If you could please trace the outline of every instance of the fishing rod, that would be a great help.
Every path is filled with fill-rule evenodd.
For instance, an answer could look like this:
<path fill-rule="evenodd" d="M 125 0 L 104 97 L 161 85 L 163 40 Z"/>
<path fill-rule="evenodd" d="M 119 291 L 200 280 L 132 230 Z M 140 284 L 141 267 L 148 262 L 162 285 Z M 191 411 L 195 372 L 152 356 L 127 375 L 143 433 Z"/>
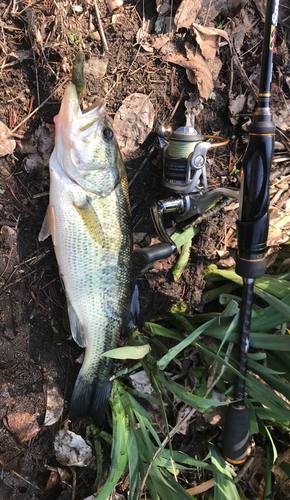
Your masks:
<path fill-rule="evenodd" d="M 169 213 L 178 225 L 206 211 L 208 207 L 221 197 L 236 198 L 240 203 L 239 220 L 237 221 L 238 253 L 236 264 L 236 271 L 243 279 L 242 302 L 240 316 L 239 372 L 242 376 L 237 378 L 234 394 L 235 403 L 229 406 L 223 434 L 223 454 L 228 461 L 234 464 L 242 464 L 248 455 L 249 443 L 249 418 L 248 409 L 245 403 L 245 378 L 247 370 L 247 363 L 254 283 L 256 278 L 261 277 L 265 271 L 265 259 L 269 222 L 269 187 L 270 173 L 273 156 L 275 128 L 270 111 L 270 90 L 273 56 L 275 44 L 279 0 L 268 0 L 262 58 L 260 85 L 257 108 L 253 116 L 253 121 L 249 128 L 250 139 L 243 160 L 243 176 L 241 189 L 219 188 L 207 191 L 206 156 L 209 149 L 227 144 L 227 139 L 214 137 L 214 142 L 209 142 L 213 137 L 199 135 L 193 125 L 182 127 L 173 132 L 169 126 L 160 126 L 159 138 L 162 154 L 162 185 L 166 187 L 170 194 L 170 198 L 156 202 L 151 206 L 151 216 L 161 243 L 133 251 L 133 262 L 144 267 L 169 256 L 178 250 L 169 233 L 165 229 L 163 220 L 164 214 Z"/>
<path fill-rule="evenodd" d="M 270 109 L 270 90 L 272 71 L 273 56 L 275 45 L 278 14 L 279 0 L 268 0 L 265 24 L 258 102 L 252 123 L 249 127 L 249 142 L 242 162 L 243 172 L 242 184 L 240 194 L 240 204 L 239 219 L 236 224 L 238 241 L 238 254 L 236 262 L 236 273 L 243 278 L 242 302 L 240 316 L 239 370 L 242 377 L 237 377 L 234 395 L 234 403 L 229 406 L 224 429 L 222 448 L 224 457 L 232 464 L 241 464 L 247 459 L 249 447 L 249 417 L 248 408 L 245 403 L 245 379 L 247 371 L 247 366 L 254 285 L 255 279 L 261 277 L 265 272 L 265 255 L 269 225 L 269 188 L 270 174 L 274 151 L 275 126 L 272 120 Z"/>

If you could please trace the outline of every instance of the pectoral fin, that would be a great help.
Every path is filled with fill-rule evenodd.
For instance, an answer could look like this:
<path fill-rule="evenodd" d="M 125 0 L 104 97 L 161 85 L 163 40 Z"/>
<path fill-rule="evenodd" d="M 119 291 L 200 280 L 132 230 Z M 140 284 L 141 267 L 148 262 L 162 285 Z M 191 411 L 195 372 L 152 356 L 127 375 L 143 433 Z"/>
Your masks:
<path fill-rule="evenodd" d="M 87 230 L 89 235 L 98 245 L 102 245 L 105 239 L 105 236 L 99 219 L 89 198 L 90 197 L 86 197 L 86 200 L 82 204 L 78 204 L 74 202 L 73 203 L 74 206 L 82 220 Z"/>
<path fill-rule="evenodd" d="M 56 220 L 54 207 L 49 205 L 41 228 L 38 239 L 39 241 L 43 241 L 51 235 L 53 239 L 54 245 L 55 243 L 55 230 Z"/>
<path fill-rule="evenodd" d="M 68 312 L 70 324 L 71 331 L 74 341 L 81 347 L 86 347 L 86 341 L 83 330 L 82 326 L 80 324 L 76 314 L 70 303 L 68 299 L 67 298 L 68 308 Z"/>

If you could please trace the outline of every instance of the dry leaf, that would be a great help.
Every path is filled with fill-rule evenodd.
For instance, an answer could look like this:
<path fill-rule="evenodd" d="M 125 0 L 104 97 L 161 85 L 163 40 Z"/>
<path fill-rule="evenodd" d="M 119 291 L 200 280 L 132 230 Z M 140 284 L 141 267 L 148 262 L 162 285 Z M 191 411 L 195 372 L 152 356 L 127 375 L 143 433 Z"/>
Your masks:
<path fill-rule="evenodd" d="M 106 0 L 107 6 L 109 10 L 110 14 L 111 13 L 118 9 L 121 9 L 123 5 L 123 0 Z"/>
<path fill-rule="evenodd" d="M 152 47 L 157 50 L 160 50 L 168 41 L 168 35 L 166 34 L 160 34 L 162 35 L 157 35 L 154 42 L 152 43 Z"/>
<path fill-rule="evenodd" d="M 187 75 L 190 82 L 198 85 L 199 92 L 201 97 L 208 99 L 214 87 L 214 79 L 216 79 L 222 66 L 220 59 L 216 57 L 212 60 L 206 61 L 201 54 L 194 54 L 195 51 L 193 45 L 185 43 L 187 57 L 184 56 L 172 42 L 168 42 L 162 49 L 161 52 L 166 56 L 166 60 L 168 61 L 186 68 Z"/>
<path fill-rule="evenodd" d="M 54 379 L 50 376 L 45 373 L 44 390 L 46 394 L 46 410 L 44 424 L 45 426 L 49 426 L 54 424 L 59 420 L 62 414 L 64 406 L 64 401 L 59 388 Z"/>
<path fill-rule="evenodd" d="M 244 107 L 246 100 L 246 96 L 242 94 L 233 99 L 230 100 L 229 109 L 231 116 L 236 115 L 242 111 Z M 235 126 L 237 122 L 236 119 L 234 124 L 232 121 L 232 119 L 231 121 Z"/>
<path fill-rule="evenodd" d="M 193 495 L 197 495 L 202 493 L 213 487 L 214 487 L 214 479 L 210 479 L 210 480 L 204 482 L 196 486 L 186 490 L 187 492 L 188 493 L 193 496 Z"/>
<path fill-rule="evenodd" d="M 56 471 L 51 471 L 45 489 L 47 490 L 53 487 L 60 482 L 60 478 L 58 472 Z"/>
<path fill-rule="evenodd" d="M 200 25 L 193 23 L 192 26 L 197 42 L 200 47 L 202 55 L 208 60 L 214 59 L 216 55 L 216 51 L 218 47 L 219 43 L 219 38 L 222 37 L 226 39 L 229 42 L 228 34 L 224 30 L 213 28 L 204 27 Z"/>
<path fill-rule="evenodd" d="M 170 0 L 156 0 L 156 9 L 159 15 L 159 16 L 163 16 L 168 12 L 170 11 Z"/>
<path fill-rule="evenodd" d="M 150 21 L 149 19 L 148 21 L 144 21 L 143 25 L 138 31 L 136 35 L 136 40 L 139 45 L 147 52 L 153 52 L 154 50 L 152 46 L 146 41 L 146 39 L 148 36 Z"/>
<path fill-rule="evenodd" d="M 133 374 L 129 375 L 130 380 L 134 389 L 139 392 L 151 395 L 154 395 L 154 390 L 148 377 L 145 371 L 143 370 L 142 370 L 138 372 Z"/>
<path fill-rule="evenodd" d="M 190 412 L 192 408 L 187 405 L 188 404 L 183 404 L 179 410 L 177 415 L 176 424 L 174 425 L 178 425 Z M 190 420 L 187 420 L 186 422 L 181 425 L 178 429 L 178 433 L 184 436 L 186 435 Z"/>
<path fill-rule="evenodd" d="M 3 422 L 6 427 L 10 433 L 14 435 L 15 439 L 21 444 L 26 442 L 33 438 L 39 433 L 40 427 L 36 419 L 36 415 L 32 415 L 26 412 L 20 412 L 18 413 L 12 413 L 3 418 Z"/>
<path fill-rule="evenodd" d="M 189 28 L 191 24 L 195 22 L 197 14 L 200 9 L 202 4 L 202 0 L 183 0 L 177 10 L 176 14 L 174 18 L 174 22 L 177 28 L 177 30 L 182 27 Z"/>
<path fill-rule="evenodd" d="M 265 22 L 267 6 L 268 3 L 267 0 L 254 0 L 254 3 L 260 15 L 262 21 Z"/>
<path fill-rule="evenodd" d="M 247 2 L 246 0 L 227 0 L 225 3 L 225 0 L 203 0 L 201 7 L 197 15 L 200 23 L 203 23 L 206 18 L 208 23 L 213 20 L 221 13 L 224 18 L 232 17 L 239 11 L 241 7 L 245 6 Z"/>
<path fill-rule="evenodd" d="M 290 128 L 290 114 L 288 110 L 289 109 L 282 109 L 278 112 L 276 112 L 272 113 L 272 118 L 275 125 L 277 127 L 284 131 L 288 131 Z"/>
<path fill-rule="evenodd" d="M 140 144 L 144 142 L 147 136 L 152 130 L 154 118 L 154 108 L 147 95 L 135 93 L 125 99 L 116 114 L 113 123 L 114 129 L 119 145 L 120 149 L 123 154 L 127 154 L 136 150 Z"/>
<path fill-rule="evenodd" d="M 16 146 L 16 143 L 14 139 L 11 135 L 11 132 L 7 126 L 1 121 L 0 122 L 0 157 L 4 157 L 8 154 L 12 154 Z"/>

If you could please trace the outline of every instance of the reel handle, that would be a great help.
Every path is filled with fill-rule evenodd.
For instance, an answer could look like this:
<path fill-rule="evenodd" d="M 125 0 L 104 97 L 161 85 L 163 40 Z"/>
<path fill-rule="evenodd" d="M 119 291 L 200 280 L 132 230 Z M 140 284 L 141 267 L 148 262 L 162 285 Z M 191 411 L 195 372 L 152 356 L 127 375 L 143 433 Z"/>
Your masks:
<path fill-rule="evenodd" d="M 140 265 L 145 266 L 170 257 L 173 252 L 172 246 L 168 243 L 160 243 L 147 247 L 138 249 L 133 251 L 132 256 L 132 260 L 134 265 Z"/>

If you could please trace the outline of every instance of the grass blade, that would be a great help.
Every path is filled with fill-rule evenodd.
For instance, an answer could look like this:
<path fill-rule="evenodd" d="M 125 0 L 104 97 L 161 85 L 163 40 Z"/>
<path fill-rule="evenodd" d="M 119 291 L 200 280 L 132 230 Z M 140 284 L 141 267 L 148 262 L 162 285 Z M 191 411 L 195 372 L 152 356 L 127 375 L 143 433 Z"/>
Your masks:
<path fill-rule="evenodd" d="M 224 459 L 218 451 L 212 444 L 208 444 L 209 450 L 211 455 L 211 459 L 212 463 L 216 466 L 218 472 L 214 472 L 214 500 L 240 500 L 237 490 L 232 477 L 233 473 L 226 463 Z"/>
<path fill-rule="evenodd" d="M 157 379 L 171 392 L 179 399 L 184 402 L 195 408 L 199 411 L 203 412 L 208 410 L 216 406 L 223 406 L 229 403 L 222 402 L 215 400 L 208 399 L 197 396 L 187 391 L 184 387 L 177 383 L 169 379 L 160 371 L 156 376 Z"/>
<path fill-rule="evenodd" d="M 189 241 L 185 243 L 182 247 L 181 253 L 177 261 L 172 270 L 172 273 L 174 281 L 177 282 L 181 275 L 188 262 L 190 254 L 190 250 L 192 245 L 190 239 Z"/>
<path fill-rule="evenodd" d="M 117 381 L 115 381 L 112 388 L 112 392 L 110 400 L 110 404 L 112 409 L 113 423 L 113 436 L 111 452 L 111 466 L 109 476 L 101 491 L 98 496 L 98 500 L 106 500 L 118 482 L 125 468 L 128 461 L 128 455 L 127 446 L 129 431 L 129 424 L 127 415 L 125 413 L 121 400 Z"/>
<path fill-rule="evenodd" d="M 120 359 L 141 359 L 143 358 L 150 352 L 151 348 L 149 344 L 144 344 L 146 345 L 136 346 L 127 346 L 113 349 L 105 352 L 106 353 L 101 354 L 101 356 L 109 358 Z"/>
<path fill-rule="evenodd" d="M 194 341 L 197 337 L 211 326 L 216 320 L 216 318 L 215 318 L 211 320 L 202 325 L 194 331 L 186 338 L 174 347 L 173 348 L 169 350 L 169 352 L 158 361 L 157 364 L 160 370 L 164 370 L 171 360 L 175 357 L 184 349 Z"/>

